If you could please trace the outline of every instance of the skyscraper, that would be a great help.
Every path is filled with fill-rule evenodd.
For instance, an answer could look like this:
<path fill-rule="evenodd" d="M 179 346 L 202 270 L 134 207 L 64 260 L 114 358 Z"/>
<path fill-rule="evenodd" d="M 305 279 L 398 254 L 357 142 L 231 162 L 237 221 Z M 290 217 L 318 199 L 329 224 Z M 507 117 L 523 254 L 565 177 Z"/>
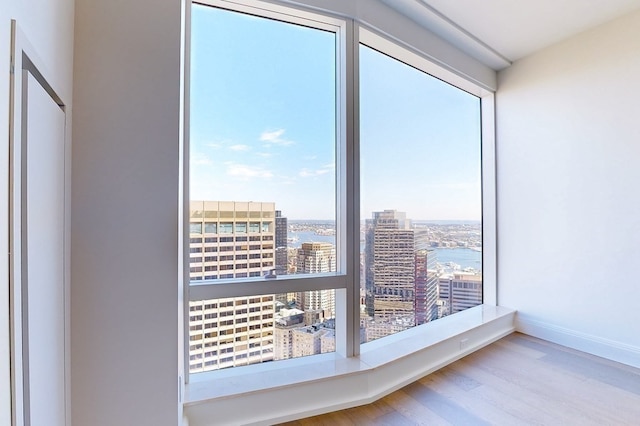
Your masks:
<path fill-rule="evenodd" d="M 416 322 L 414 310 L 415 298 L 415 255 L 414 232 L 411 228 L 411 221 L 406 219 L 406 214 L 392 210 L 386 210 L 382 212 L 373 212 L 373 218 L 366 221 L 365 272 L 366 302 L 367 314 L 375 320 L 377 328 L 388 326 L 388 333 L 376 332 L 376 337 L 414 326 Z"/>
<path fill-rule="evenodd" d="M 438 309 L 437 302 L 439 297 L 438 290 L 438 279 L 436 271 L 436 260 L 435 251 L 422 249 L 415 252 L 415 302 L 414 300 L 416 325 L 420 325 L 438 318 Z"/>
<path fill-rule="evenodd" d="M 288 221 L 286 217 L 283 217 L 280 210 L 275 210 L 275 269 L 276 275 L 283 275 L 287 274 L 288 262 L 287 242 L 288 238 Z"/>
<path fill-rule="evenodd" d="M 191 281 L 257 277 L 269 274 L 274 269 L 275 203 L 198 201 L 191 201 L 190 206 L 190 277 Z M 269 361 L 273 360 L 275 295 L 261 295 L 261 296 L 195 301 L 190 302 L 189 341 L 190 371 L 196 372 Z"/>
<path fill-rule="evenodd" d="M 336 272 L 336 251 L 334 245 L 330 243 L 316 242 L 306 242 L 301 244 L 301 248 L 298 249 L 297 266 L 298 273 L 305 274 L 310 274 L 332 272 Z"/>
<path fill-rule="evenodd" d="M 307 242 L 302 244 L 297 256 L 297 270 L 298 274 L 312 274 L 336 272 L 336 250 L 333 244 L 320 242 Z M 297 293 L 296 302 L 296 306 L 305 312 L 305 322 L 309 325 L 331 318 L 335 318 L 335 290 L 320 290 L 318 291 L 308 291 Z"/>

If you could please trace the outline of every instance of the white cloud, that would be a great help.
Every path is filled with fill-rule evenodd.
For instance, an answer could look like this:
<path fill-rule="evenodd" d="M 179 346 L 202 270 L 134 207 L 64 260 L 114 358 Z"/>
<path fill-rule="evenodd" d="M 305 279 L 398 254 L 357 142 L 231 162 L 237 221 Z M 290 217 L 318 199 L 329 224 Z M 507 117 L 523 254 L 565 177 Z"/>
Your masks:
<path fill-rule="evenodd" d="M 326 168 L 314 170 L 306 169 L 307 168 L 300 170 L 299 175 L 301 177 L 309 177 L 320 176 L 328 173 L 332 171 L 331 170 Z"/>
<path fill-rule="evenodd" d="M 257 167 L 247 165 L 231 163 L 227 163 L 227 175 L 237 177 L 246 180 L 254 178 L 273 178 L 273 173 L 269 170 L 264 169 Z"/>
<path fill-rule="evenodd" d="M 290 145 L 294 143 L 293 141 L 287 140 L 280 137 L 285 133 L 285 129 L 279 129 L 274 131 L 265 131 L 260 135 L 259 140 L 263 142 L 266 142 L 267 146 L 272 144 L 284 146 Z"/>
<path fill-rule="evenodd" d="M 312 177 L 324 175 L 333 172 L 335 165 L 332 163 L 326 164 L 315 170 L 306 168 L 300 170 L 299 175 L 301 177 Z"/>
<path fill-rule="evenodd" d="M 208 166 L 213 164 L 212 160 L 206 155 L 201 153 L 192 153 L 191 156 L 190 160 L 190 164 L 195 165 L 203 165 Z"/>
<path fill-rule="evenodd" d="M 197 141 L 196 142 L 205 146 L 212 149 L 217 149 L 215 150 L 221 149 L 231 144 L 233 144 L 233 141 L 229 139 L 215 137 L 206 141 L 201 142 Z M 194 142 L 193 140 L 192 143 Z"/>
<path fill-rule="evenodd" d="M 237 144 L 229 147 L 230 150 L 237 151 L 249 151 L 250 149 L 249 145 Z"/>

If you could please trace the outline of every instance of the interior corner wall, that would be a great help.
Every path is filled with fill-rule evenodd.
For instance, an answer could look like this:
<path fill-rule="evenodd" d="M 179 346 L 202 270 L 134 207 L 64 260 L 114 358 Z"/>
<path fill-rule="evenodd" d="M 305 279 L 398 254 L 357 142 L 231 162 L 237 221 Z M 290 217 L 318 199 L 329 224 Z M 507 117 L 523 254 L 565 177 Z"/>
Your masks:
<path fill-rule="evenodd" d="M 100 1 L 76 0 L 75 33 L 73 151 L 72 172 L 71 299 L 72 421 L 74 425 L 108 426 L 119 425 L 174 425 L 178 423 L 178 209 L 181 20 L 181 0 Z"/>
<path fill-rule="evenodd" d="M 636 12 L 531 55 L 499 73 L 497 97 L 498 265 L 499 303 L 518 310 L 518 329 L 592 353 L 640 367 L 640 323 L 637 319 L 640 284 L 634 273 L 640 258 L 640 112 L 640 12 Z"/>
<path fill-rule="evenodd" d="M 9 96 L 11 19 L 15 19 L 22 36 L 22 41 L 29 43 L 31 54 L 36 53 L 38 65 L 42 67 L 42 73 L 67 106 L 67 119 L 70 120 L 72 89 L 73 34 L 73 21 L 74 17 L 73 0 L 32 0 L 28 1 L 10 0 L 3 0 L 0 9 L 0 132 L 2 144 L 0 149 L 0 196 L 0 239 L 3 245 L 3 253 L 9 253 L 8 238 L 9 220 L 8 216 L 9 160 L 8 154 L 9 116 Z M 0 425 L 8 425 L 11 421 L 10 358 L 10 347 L 8 257 L 4 254 L 0 259 Z"/>

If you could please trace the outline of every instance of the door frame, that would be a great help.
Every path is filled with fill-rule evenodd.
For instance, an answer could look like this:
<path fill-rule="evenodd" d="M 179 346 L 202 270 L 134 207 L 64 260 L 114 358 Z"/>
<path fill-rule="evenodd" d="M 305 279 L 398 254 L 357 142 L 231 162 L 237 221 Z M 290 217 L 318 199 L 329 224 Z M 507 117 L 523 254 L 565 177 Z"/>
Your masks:
<path fill-rule="evenodd" d="M 48 77 L 52 75 L 15 21 L 11 20 L 11 27 L 9 113 L 9 198 L 8 202 L 9 230 L 9 309 L 10 331 L 11 412 L 12 426 L 30 425 L 29 406 L 29 397 L 28 327 L 24 326 L 26 322 L 28 296 L 23 298 L 26 288 L 26 260 L 23 240 L 26 224 L 24 168 L 26 161 L 26 122 L 25 118 L 26 104 L 24 100 L 23 71 L 28 71 L 44 89 L 65 114 L 64 159 L 64 240 L 63 266 L 64 276 L 64 351 L 65 423 L 70 425 L 70 244 L 70 166 L 71 162 L 70 127 L 70 119 L 67 104 L 58 94 Z"/>

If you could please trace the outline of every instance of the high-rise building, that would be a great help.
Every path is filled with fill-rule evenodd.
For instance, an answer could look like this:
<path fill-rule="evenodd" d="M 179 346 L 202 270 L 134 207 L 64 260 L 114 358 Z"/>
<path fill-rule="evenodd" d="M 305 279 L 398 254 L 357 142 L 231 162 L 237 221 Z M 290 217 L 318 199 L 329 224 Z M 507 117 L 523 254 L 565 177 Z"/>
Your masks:
<path fill-rule="evenodd" d="M 287 274 L 288 262 L 288 251 L 287 247 L 288 239 L 288 221 L 286 217 L 283 217 L 280 210 L 275 210 L 275 271 L 276 275 L 283 275 Z"/>
<path fill-rule="evenodd" d="M 478 273 L 455 272 L 451 275 L 446 275 L 439 278 L 439 298 L 443 301 L 442 305 L 447 308 L 445 314 L 450 314 L 459 312 L 468 308 L 476 306 L 482 303 L 482 275 Z"/>
<path fill-rule="evenodd" d="M 297 272 L 300 274 L 310 274 L 332 272 L 336 272 L 336 251 L 334 245 L 330 243 L 318 242 L 306 242 L 301 244 L 301 248 L 298 250 L 297 265 Z"/>
<path fill-rule="evenodd" d="M 439 297 L 438 290 L 438 278 L 436 270 L 436 258 L 435 251 L 422 249 L 415 252 L 415 293 L 414 308 L 416 325 L 423 324 L 438 318 L 438 307 L 437 302 Z"/>
<path fill-rule="evenodd" d="M 411 228 L 411 223 L 404 213 L 393 210 L 386 210 L 382 212 L 373 212 L 373 218 L 366 221 L 365 272 L 366 304 L 367 312 L 370 317 L 374 318 L 377 328 L 388 326 L 388 333 L 381 332 L 375 333 L 379 337 L 403 329 L 413 327 L 415 323 L 414 307 L 415 303 L 415 255 L 414 232 Z"/>
<path fill-rule="evenodd" d="M 321 242 L 304 242 L 298 250 L 297 261 L 297 274 L 312 274 L 336 272 L 336 250 L 333 244 Z M 296 302 L 296 306 L 305 312 L 305 323 L 309 325 L 335 317 L 335 290 L 321 290 L 317 291 L 308 291 L 297 293 Z"/>
<path fill-rule="evenodd" d="M 242 202 L 191 201 L 190 206 L 190 277 L 191 281 L 257 277 L 271 274 L 274 268 L 275 203 Z M 275 294 L 258 296 L 196 301 L 190 302 L 189 340 L 190 372 L 197 372 L 269 361 L 274 359 L 274 335 Z"/>

